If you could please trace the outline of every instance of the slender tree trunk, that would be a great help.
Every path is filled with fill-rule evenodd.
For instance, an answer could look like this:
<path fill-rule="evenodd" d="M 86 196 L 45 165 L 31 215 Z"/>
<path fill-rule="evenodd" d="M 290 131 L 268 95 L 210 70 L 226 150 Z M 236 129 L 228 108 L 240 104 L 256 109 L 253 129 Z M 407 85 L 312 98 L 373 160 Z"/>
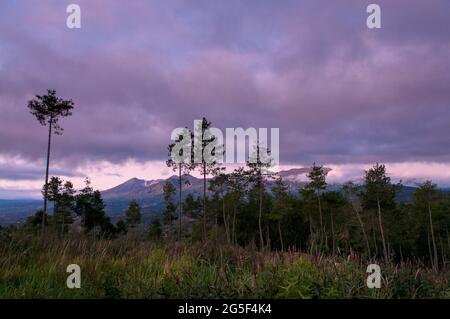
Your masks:
<path fill-rule="evenodd" d="M 382 221 L 381 210 L 380 201 L 377 195 L 378 216 L 378 218 L 381 235 L 382 240 L 384 257 L 386 262 L 389 262 L 389 258 L 385 239 L 383 226 Z"/>
<path fill-rule="evenodd" d="M 218 228 L 218 218 L 219 212 L 220 211 L 216 210 L 215 215 L 215 227 Z"/>
<path fill-rule="evenodd" d="M 62 238 L 64 236 L 65 224 L 65 218 L 63 213 L 62 220 L 61 235 Z"/>
<path fill-rule="evenodd" d="M 330 216 L 331 218 L 331 223 L 332 239 L 332 255 L 335 256 L 336 248 L 335 232 L 334 227 L 334 223 L 333 214 L 332 212 Z"/>
<path fill-rule="evenodd" d="M 280 238 L 281 250 L 282 251 L 284 251 L 284 246 L 282 233 L 281 228 L 281 222 L 279 219 L 278 224 L 278 229 Z"/>
<path fill-rule="evenodd" d="M 83 206 L 81 207 L 83 207 L 82 211 L 81 220 L 82 231 L 86 230 L 85 229 L 85 223 L 86 225 L 85 221 L 86 217 L 85 219 L 85 205 L 83 202 Z"/>
<path fill-rule="evenodd" d="M 404 259 L 403 256 L 402 247 L 400 244 L 399 246 L 400 258 L 402 264 Z"/>
<path fill-rule="evenodd" d="M 310 239 L 310 254 L 312 254 L 314 247 L 315 238 L 314 238 L 315 236 L 313 235 L 313 231 L 311 219 L 311 215 L 308 216 L 309 223 Z"/>
<path fill-rule="evenodd" d="M 428 228 L 427 235 L 427 240 L 429 253 L 431 265 L 433 270 L 434 268 L 435 270 L 434 261 L 431 245 L 430 235 L 430 231 Z"/>
<path fill-rule="evenodd" d="M 63 215 L 65 215 L 63 212 L 62 217 L 62 228 L 61 232 L 62 236 L 64 235 L 65 223 L 65 216 Z"/>
<path fill-rule="evenodd" d="M 438 256 L 435 238 L 434 231 L 432 216 L 430 202 L 428 202 L 428 208 L 430 227 L 430 231 L 432 243 L 433 251 L 433 256 L 435 271 L 439 270 L 438 269 Z"/>
<path fill-rule="evenodd" d="M 227 243 L 230 244 L 230 235 L 228 222 L 226 217 L 225 206 L 225 195 L 224 193 L 222 200 L 222 204 L 223 216 L 225 231 L 226 233 Z"/>
<path fill-rule="evenodd" d="M 270 232 L 269 226 L 267 223 L 266 228 L 266 246 L 268 251 L 270 251 L 271 247 Z"/>
<path fill-rule="evenodd" d="M 450 251 L 450 239 L 448 229 L 446 230 L 447 238 L 447 242 L 448 248 Z"/>
<path fill-rule="evenodd" d="M 232 238 L 233 236 L 232 241 L 234 245 L 236 242 L 236 226 L 235 228 L 236 220 L 236 204 L 234 204 L 233 207 L 233 213 L 232 230 Z"/>
<path fill-rule="evenodd" d="M 391 255 L 391 245 L 389 239 L 389 237 L 386 241 L 386 243 L 388 255 L 389 261 L 391 257 L 390 253 Z"/>
<path fill-rule="evenodd" d="M 319 214 L 320 230 L 320 245 L 322 249 L 324 233 L 323 223 L 322 210 L 320 196 L 319 190 L 317 190 L 316 193 L 318 201 Z"/>
<path fill-rule="evenodd" d="M 51 144 L 51 140 L 52 126 L 53 118 L 50 118 L 49 122 L 48 141 L 47 153 L 46 168 L 45 180 L 44 191 L 44 204 L 42 220 L 42 230 L 45 226 L 45 221 L 47 213 L 47 206 L 48 188 L 49 168 L 50 158 Z"/>
<path fill-rule="evenodd" d="M 206 200 L 206 162 L 203 162 L 203 233 L 204 241 L 206 241 Z"/>
<path fill-rule="evenodd" d="M 374 229 L 372 224 L 372 229 L 371 229 L 373 237 L 373 239 L 375 247 L 375 256 L 378 256 L 378 245 L 376 236 L 375 231 L 375 229 Z"/>
<path fill-rule="evenodd" d="M 181 163 L 179 163 L 179 234 L 178 239 L 181 240 L 182 221 L 182 173 L 181 175 L 182 171 Z"/>
<path fill-rule="evenodd" d="M 446 257 L 444 251 L 441 233 L 439 231 L 438 236 L 440 245 L 441 255 L 442 263 L 442 267 L 445 267 L 446 263 Z"/>
<path fill-rule="evenodd" d="M 263 235 L 262 226 L 262 196 L 263 188 L 261 172 L 259 172 L 260 176 L 258 177 L 260 178 L 259 183 L 259 213 L 258 220 L 259 230 L 260 244 L 260 248 L 263 249 L 264 245 Z"/>
<path fill-rule="evenodd" d="M 369 240 L 367 234 L 365 230 L 364 224 L 360 215 L 353 202 L 353 198 L 351 201 L 351 203 L 352 207 L 356 215 L 362 231 L 366 244 L 367 253 L 369 258 L 372 258 L 371 253 Z"/>

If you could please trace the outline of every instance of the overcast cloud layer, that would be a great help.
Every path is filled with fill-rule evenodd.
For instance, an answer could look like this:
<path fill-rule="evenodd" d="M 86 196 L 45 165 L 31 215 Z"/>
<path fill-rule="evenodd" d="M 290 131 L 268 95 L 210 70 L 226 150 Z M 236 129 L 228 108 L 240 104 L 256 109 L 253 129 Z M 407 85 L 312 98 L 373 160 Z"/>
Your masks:
<path fill-rule="evenodd" d="M 16 159 L 0 167 L 0 180 L 34 179 L 34 169 L 21 170 L 21 166 L 11 167 L 21 161 L 40 165 L 45 154 L 46 132 L 27 111 L 26 104 L 29 99 L 49 88 L 55 88 L 60 96 L 73 99 L 76 105 L 73 116 L 61 123 L 65 129 L 64 136 L 56 137 L 52 155 L 56 166 L 67 176 L 84 174 L 78 170 L 90 163 L 109 162 L 112 166 L 132 161 L 140 162 L 165 160 L 171 129 L 181 126 L 193 127 L 193 120 L 206 116 L 216 127 L 280 127 L 280 161 L 286 165 L 308 165 L 314 162 L 326 164 L 411 163 L 450 163 L 450 2 L 446 0 L 361 1 L 341 0 L 275 1 L 255 0 L 91 1 L 33 1 L 0 1 L 0 157 Z M 365 25 L 367 5 L 374 1 L 382 6 L 382 30 L 368 30 Z M 77 2 L 82 7 L 82 29 L 69 31 L 65 25 L 67 4 Z"/>

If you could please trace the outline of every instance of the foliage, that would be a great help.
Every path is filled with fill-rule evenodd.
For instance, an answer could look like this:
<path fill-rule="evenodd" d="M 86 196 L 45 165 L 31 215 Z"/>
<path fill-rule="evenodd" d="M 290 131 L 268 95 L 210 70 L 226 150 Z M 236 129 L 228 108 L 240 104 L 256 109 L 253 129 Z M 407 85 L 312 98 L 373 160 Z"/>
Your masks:
<path fill-rule="evenodd" d="M 106 216 L 105 209 L 105 205 L 99 191 L 95 190 L 91 187 L 91 183 L 89 179 L 86 179 L 85 184 L 85 188 L 83 188 L 75 198 L 75 213 L 82 218 L 82 224 L 86 232 L 90 232 L 92 230 L 106 235 L 110 235 L 115 231 L 109 217 Z"/>
<path fill-rule="evenodd" d="M 136 243 L 121 239 L 92 241 L 90 237 L 72 239 L 68 237 L 62 241 L 54 240 L 52 233 L 37 237 L 18 231 L 10 233 L 10 242 L 0 241 L 0 254 L 5 257 L 0 260 L 0 298 L 308 298 L 450 298 L 449 272 L 434 273 L 418 264 L 405 263 L 395 266 L 381 264 L 383 283 L 381 289 L 369 289 L 366 285 L 366 264 L 337 257 L 319 259 L 293 251 L 287 252 L 261 252 L 253 249 L 227 245 L 168 243 L 164 244 L 151 241 Z M 82 272 L 82 289 L 66 289 L 66 266 L 74 263 L 80 265 Z"/>
<path fill-rule="evenodd" d="M 135 225 L 140 223 L 141 221 L 141 208 L 137 201 L 133 199 L 130 203 L 128 208 L 125 213 L 126 217 L 126 223 L 129 225 Z"/>
<path fill-rule="evenodd" d="M 72 100 L 65 100 L 56 96 L 56 90 L 47 90 L 47 94 L 43 95 L 36 95 L 36 98 L 28 102 L 28 108 L 30 109 L 30 113 L 34 115 L 41 125 L 45 126 L 51 124 L 54 130 L 54 134 L 60 135 L 63 130 L 58 123 L 60 118 L 67 117 L 72 115 L 72 111 L 74 104 Z"/>
<path fill-rule="evenodd" d="M 164 201 L 165 205 L 165 209 L 163 213 L 164 219 L 165 224 L 172 222 L 171 221 L 175 220 L 176 217 L 174 215 L 175 212 L 177 207 L 175 203 L 173 201 L 173 197 L 176 191 L 176 189 L 170 181 L 168 181 L 164 184 L 163 191 Z"/>

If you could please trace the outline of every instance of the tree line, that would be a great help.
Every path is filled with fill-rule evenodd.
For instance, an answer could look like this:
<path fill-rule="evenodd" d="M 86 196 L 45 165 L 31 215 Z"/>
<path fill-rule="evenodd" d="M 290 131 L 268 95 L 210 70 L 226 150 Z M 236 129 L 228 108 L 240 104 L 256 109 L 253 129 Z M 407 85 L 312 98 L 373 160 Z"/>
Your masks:
<path fill-rule="evenodd" d="M 196 131 L 201 137 L 202 143 L 186 145 L 188 149 L 199 148 L 196 153 L 201 155 L 200 161 L 191 157 L 187 161 L 175 162 L 170 156 L 175 144 L 169 144 L 169 158 L 166 164 L 178 174 L 177 186 L 167 181 L 163 190 L 165 208 L 163 212 L 162 224 L 158 218 L 150 224 L 149 235 L 154 238 L 159 238 L 164 234 L 163 228 L 176 229 L 170 239 L 185 240 L 183 220 L 189 218 L 193 225 L 188 234 L 189 239 L 224 241 L 229 244 L 256 246 L 260 249 L 307 251 L 312 254 L 349 255 L 359 255 L 371 259 L 383 259 L 387 261 L 415 261 L 426 262 L 434 269 L 447 266 L 450 247 L 449 229 L 450 223 L 450 197 L 441 191 L 430 180 L 422 184 L 415 190 L 411 201 L 401 202 L 396 199 L 402 188 L 401 183 L 392 183 L 384 165 L 377 164 L 365 172 L 364 182 L 361 186 L 347 181 L 340 190 L 327 190 L 327 170 L 319 165 L 313 164 L 307 176 L 309 181 L 299 189 L 293 189 L 280 177 L 275 174 L 266 174 L 267 161 L 261 158 L 262 154 L 270 154 L 269 150 L 261 150 L 258 145 L 251 155 L 254 160 L 228 174 L 219 163 L 208 160 L 207 148 L 214 152 L 223 150 L 208 129 L 212 124 L 204 117 Z M 42 125 L 48 125 L 49 129 L 45 184 L 43 188 L 44 210 L 29 219 L 29 225 L 41 225 L 42 231 L 46 225 L 52 224 L 64 235 L 74 215 L 78 215 L 86 232 L 98 229 L 104 234 L 114 235 L 126 232 L 127 227 L 141 223 L 141 209 L 136 201 L 132 201 L 126 213 L 127 221 L 120 221 L 114 226 L 104 212 L 105 207 L 99 191 L 94 191 L 88 181 L 83 189 L 76 195 L 71 183 L 62 181 L 55 176 L 48 182 L 51 138 L 52 133 L 61 134 L 62 130 L 58 123 L 59 118 L 69 116 L 73 107 L 73 101 L 58 98 L 53 90 L 49 90 L 47 94 L 29 102 L 28 107 Z M 203 195 L 188 194 L 183 198 L 183 186 L 189 182 L 185 177 L 193 171 L 199 171 L 203 180 Z M 50 223 L 47 211 L 47 201 L 54 203 L 54 212 Z M 183 133 L 176 142 L 183 143 Z M 187 148 L 180 148 L 180 156 Z M 193 132 L 186 128 L 189 135 L 193 136 Z"/>
<path fill-rule="evenodd" d="M 402 187 L 399 183 L 394 184 L 387 175 L 385 165 L 377 164 L 365 172 L 364 183 L 360 186 L 348 181 L 338 190 L 327 190 L 326 173 L 324 167 L 314 164 L 307 176 L 309 181 L 299 189 L 293 189 L 280 177 L 272 176 L 272 181 L 262 177 L 254 180 L 253 171 L 240 168 L 229 174 L 223 173 L 214 176 L 209 180 L 208 193 L 204 207 L 204 198 L 188 193 L 180 205 L 175 199 L 176 187 L 168 180 L 164 188 L 165 201 L 164 223 L 171 226 L 180 217 L 179 212 L 183 211 L 186 216 L 196 221 L 207 219 L 207 232 L 209 240 L 219 240 L 232 244 L 257 246 L 261 249 L 282 250 L 299 250 L 316 255 L 357 255 L 370 259 L 383 259 L 389 262 L 411 261 L 424 262 L 436 269 L 447 266 L 450 243 L 448 231 L 450 224 L 450 197 L 439 190 L 430 180 L 418 186 L 412 195 L 412 201 L 400 202 L 397 199 Z M 202 236 L 196 238 L 203 240 Z"/>
<path fill-rule="evenodd" d="M 403 184 L 392 182 L 386 171 L 385 165 L 377 164 L 365 172 L 364 182 L 361 186 L 348 181 L 338 190 L 327 190 L 327 170 L 314 163 L 307 175 L 309 181 L 299 189 L 293 189 L 280 177 L 275 174 L 267 174 L 265 169 L 271 162 L 260 158 L 265 154 L 270 154 L 269 150 L 261 150 L 258 144 L 251 155 L 257 160 L 248 161 L 246 167 L 241 167 L 228 174 L 219 163 L 207 161 L 208 154 L 203 154 L 209 143 L 215 143 L 215 139 L 207 130 L 212 124 L 203 117 L 200 129 L 207 138 L 203 139 L 201 145 L 202 158 L 201 162 L 187 161 L 175 164 L 170 157 L 175 144 L 170 144 L 168 166 L 178 173 L 178 201 L 174 200 L 177 187 L 168 181 L 164 188 L 165 209 L 164 222 L 171 225 L 178 219 L 178 238 L 181 238 L 181 222 L 184 213 L 187 217 L 202 221 L 201 240 L 220 238 L 230 244 L 254 245 L 262 249 L 300 249 L 317 255 L 322 254 L 359 254 L 371 259 L 383 259 L 387 262 L 394 261 L 416 260 L 429 263 L 434 269 L 447 266 L 450 241 L 448 231 L 450 224 L 450 197 L 441 191 L 430 180 L 417 186 L 411 201 L 403 202 L 397 200 Z M 185 177 L 195 170 L 199 171 L 203 179 L 203 194 L 196 198 L 190 193 L 181 201 Z M 180 134 L 177 143 L 187 134 Z M 187 148 L 179 148 L 180 154 Z"/>

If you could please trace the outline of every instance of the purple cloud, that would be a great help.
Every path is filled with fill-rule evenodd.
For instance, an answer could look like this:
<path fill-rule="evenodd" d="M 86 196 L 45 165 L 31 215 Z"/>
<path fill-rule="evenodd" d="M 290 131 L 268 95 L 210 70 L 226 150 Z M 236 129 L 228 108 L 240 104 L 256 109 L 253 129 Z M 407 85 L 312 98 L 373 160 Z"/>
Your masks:
<path fill-rule="evenodd" d="M 139 161 L 164 159 L 171 130 L 177 126 L 193 126 L 193 120 L 206 116 L 218 127 L 280 127 L 281 163 L 356 163 L 416 161 L 449 162 L 450 134 L 450 89 L 450 22 L 446 14 L 450 9 L 449 1 L 377 1 L 383 8 L 383 29 L 369 31 L 365 26 L 367 1 L 273 1 L 135 1 L 131 3 L 104 1 L 78 1 L 82 9 L 82 29 L 74 31 L 65 27 L 65 7 L 70 1 L 31 3 L 25 0 L 0 3 L 0 155 L 17 156 L 34 161 L 43 158 L 46 133 L 25 109 L 27 100 L 49 88 L 55 88 L 60 95 L 72 98 L 76 104 L 73 117 L 62 122 L 66 134 L 56 138 L 52 156 L 62 166 L 73 167 L 89 161 L 101 160 L 118 163 L 131 158 Z"/>

